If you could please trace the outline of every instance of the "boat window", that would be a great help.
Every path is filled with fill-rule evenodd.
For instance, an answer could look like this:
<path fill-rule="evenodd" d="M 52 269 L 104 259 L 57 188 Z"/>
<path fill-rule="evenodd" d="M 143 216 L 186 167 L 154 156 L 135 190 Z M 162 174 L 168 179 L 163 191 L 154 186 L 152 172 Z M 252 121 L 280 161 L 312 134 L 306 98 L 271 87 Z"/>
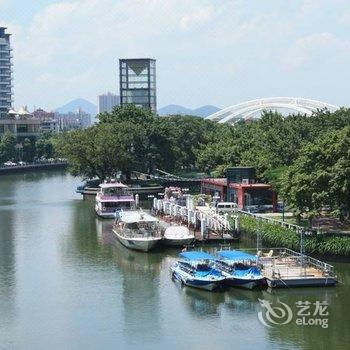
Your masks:
<path fill-rule="evenodd" d="M 104 194 L 110 196 L 126 196 L 130 195 L 130 192 L 128 188 L 121 188 L 117 187 L 119 188 L 108 188 L 104 189 Z"/>
<path fill-rule="evenodd" d="M 127 224 L 127 228 L 135 230 L 138 229 L 138 224 L 135 222 L 131 223 L 129 223 Z"/>
<path fill-rule="evenodd" d="M 119 203 L 111 202 L 104 202 L 103 205 L 107 208 L 130 208 L 130 202 L 117 202 Z"/>

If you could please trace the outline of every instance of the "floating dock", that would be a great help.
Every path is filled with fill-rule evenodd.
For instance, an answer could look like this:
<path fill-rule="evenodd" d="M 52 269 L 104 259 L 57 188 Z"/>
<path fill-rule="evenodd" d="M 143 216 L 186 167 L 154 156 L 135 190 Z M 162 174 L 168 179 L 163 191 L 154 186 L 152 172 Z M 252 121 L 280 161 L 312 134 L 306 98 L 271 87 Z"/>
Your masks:
<path fill-rule="evenodd" d="M 310 287 L 325 286 L 333 286 L 338 283 L 337 277 L 333 266 L 329 264 L 308 256 L 286 248 L 270 248 L 258 252 L 259 262 L 263 268 L 263 272 L 269 287 L 274 288 Z"/>

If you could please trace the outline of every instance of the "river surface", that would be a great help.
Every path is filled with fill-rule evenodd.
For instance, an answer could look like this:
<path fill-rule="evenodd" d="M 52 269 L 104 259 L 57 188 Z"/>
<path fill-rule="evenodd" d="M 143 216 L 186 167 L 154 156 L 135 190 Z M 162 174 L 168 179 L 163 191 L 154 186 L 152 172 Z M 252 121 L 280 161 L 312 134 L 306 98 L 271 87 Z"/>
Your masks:
<path fill-rule="evenodd" d="M 212 293 L 183 287 L 172 281 L 168 268 L 177 255 L 178 250 L 165 250 L 152 253 L 140 253 L 129 250 L 119 244 L 111 232 L 111 221 L 104 221 L 95 217 L 91 202 L 85 202 L 74 191 L 79 180 L 63 172 L 56 171 L 0 176 L 0 349 L 199 349 L 350 349 L 350 263 L 334 263 L 342 283 L 334 288 L 295 289 L 267 291 L 249 291 L 233 289 L 223 292 Z M 286 324 L 280 324 L 288 320 L 281 317 L 273 319 L 278 325 L 267 322 L 266 314 L 262 314 L 265 325 L 258 319 L 258 313 L 264 311 L 260 304 L 259 299 L 271 302 L 274 308 L 284 306 L 280 302 L 288 305 L 293 314 L 293 319 Z M 310 304 L 305 312 L 312 314 L 303 318 L 307 325 L 296 325 L 299 300 Z M 328 328 L 310 324 L 314 318 L 326 319 Z M 329 303 L 323 310 L 316 310 L 319 302 Z"/>

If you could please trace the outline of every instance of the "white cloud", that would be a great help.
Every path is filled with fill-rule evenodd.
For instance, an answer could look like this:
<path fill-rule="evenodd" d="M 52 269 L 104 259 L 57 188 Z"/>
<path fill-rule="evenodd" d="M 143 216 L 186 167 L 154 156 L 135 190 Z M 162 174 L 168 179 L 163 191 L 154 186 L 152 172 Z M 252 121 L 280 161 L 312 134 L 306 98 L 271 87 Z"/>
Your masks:
<path fill-rule="evenodd" d="M 346 13 L 350 13 L 349 0 L 335 0 L 337 5 L 328 0 L 312 0 L 285 2 L 269 0 L 262 2 L 253 2 L 238 0 L 63 0 L 43 7 L 30 19 L 13 29 L 15 68 L 15 92 L 19 99 L 33 100 L 35 104 L 46 103 L 57 104 L 79 96 L 95 100 L 97 93 L 107 90 L 117 91 L 117 60 L 121 57 L 155 57 L 157 61 L 157 80 L 159 105 L 185 101 L 193 106 L 202 103 L 226 104 L 265 95 L 290 95 L 289 83 L 296 79 L 295 72 L 298 68 L 314 64 L 327 73 L 344 67 L 349 53 L 349 45 L 347 35 Z M 343 66 L 339 65 L 332 66 L 331 62 L 341 62 Z"/>
<path fill-rule="evenodd" d="M 118 1 L 110 0 L 78 0 L 67 2 L 59 2 L 48 6 L 34 17 L 26 37 L 22 40 L 18 54 L 20 60 L 41 64 L 49 62 L 57 55 L 84 54 L 98 57 L 118 47 L 119 51 L 129 51 L 136 52 L 138 45 L 143 52 L 148 40 L 154 40 L 158 37 L 167 35 L 175 31 L 180 27 L 186 29 L 200 24 L 210 19 L 211 13 L 211 7 L 202 6 L 200 1 L 189 2 L 182 0 L 170 0 L 166 1 L 160 0 L 136 1 L 122 0 Z"/>
<path fill-rule="evenodd" d="M 292 69 L 311 63 L 315 64 L 322 62 L 337 61 L 341 61 L 347 58 L 350 53 L 350 42 L 347 40 L 343 40 L 328 32 L 324 32 L 308 35 L 295 41 L 287 50 L 283 59 L 285 66 Z"/>
<path fill-rule="evenodd" d="M 181 18 L 180 23 L 180 27 L 185 30 L 187 30 L 194 26 L 197 26 L 203 24 L 207 22 L 211 19 L 213 14 L 213 10 L 212 8 L 208 6 L 209 7 L 199 8 L 193 12 L 186 14 Z"/>

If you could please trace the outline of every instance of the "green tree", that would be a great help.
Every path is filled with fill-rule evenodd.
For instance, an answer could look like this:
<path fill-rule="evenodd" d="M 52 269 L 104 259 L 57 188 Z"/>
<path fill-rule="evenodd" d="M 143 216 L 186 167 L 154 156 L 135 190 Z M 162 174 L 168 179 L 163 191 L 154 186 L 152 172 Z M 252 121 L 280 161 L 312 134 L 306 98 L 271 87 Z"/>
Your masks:
<path fill-rule="evenodd" d="M 16 138 L 13 133 L 6 131 L 8 132 L 5 132 L 1 140 L 0 145 L 0 160 L 3 162 L 10 160 L 14 160 L 16 157 Z"/>
<path fill-rule="evenodd" d="M 320 211 L 327 206 L 336 213 L 342 219 L 349 217 L 350 203 L 350 126 L 348 126 L 338 131 L 330 131 L 321 135 L 321 136 L 312 142 L 307 143 L 302 149 L 300 155 L 286 173 L 284 177 L 282 188 L 288 203 L 298 215 L 303 214 L 307 215 L 310 219 L 315 216 L 320 215 Z"/>
<path fill-rule="evenodd" d="M 28 138 L 25 138 L 22 142 L 22 157 L 24 161 L 28 162 L 32 162 L 34 159 L 36 153 L 35 144 L 35 140 L 32 140 Z"/>
<path fill-rule="evenodd" d="M 37 158 L 44 158 L 48 159 L 53 157 L 54 155 L 54 138 L 52 135 L 48 134 L 44 134 L 35 141 L 35 145 L 36 153 Z"/>

